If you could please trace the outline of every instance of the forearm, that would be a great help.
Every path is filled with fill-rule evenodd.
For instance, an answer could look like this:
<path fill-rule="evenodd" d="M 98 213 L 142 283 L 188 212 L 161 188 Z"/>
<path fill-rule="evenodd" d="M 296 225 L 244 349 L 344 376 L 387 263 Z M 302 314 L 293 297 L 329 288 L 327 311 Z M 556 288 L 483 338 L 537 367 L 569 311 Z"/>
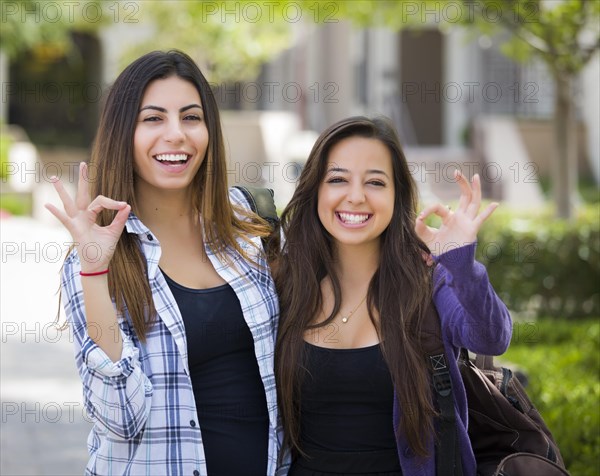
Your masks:
<path fill-rule="evenodd" d="M 512 325 L 509 313 L 504 304 L 496 294 L 490 283 L 484 266 L 474 260 L 475 244 L 470 244 L 436 257 L 438 264 L 436 271 L 436 288 L 434 300 L 442 321 L 444 331 L 456 347 L 465 347 L 474 352 L 495 355 L 504 352 L 510 341 Z"/>
<path fill-rule="evenodd" d="M 108 286 L 108 275 L 104 274 L 105 275 L 81 277 L 84 299 L 87 330 L 90 337 L 107 355 L 114 362 L 118 361 L 121 357 L 123 346 L 121 333 L 119 329 L 115 307 L 111 299 Z"/>
<path fill-rule="evenodd" d="M 85 284 L 85 292 L 82 288 L 82 281 L 87 281 L 87 277 L 79 277 L 79 266 L 69 261 L 65 264 L 63 279 L 63 287 L 65 311 L 73 332 L 76 361 L 83 384 L 86 408 L 90 417 L 119 438 L 128 439 L 135 437 L 143 429 L 151 407 L 152 385 L 140 366 L 139 352 L 124 322 L 118 322 L 112 303 L 109 308 L 105 301 L 108 294 L 106 279 L 102 278 L 92 285 Z M 122 349 L 117 356 L 111 356 L 100 346 L 105 340 L 112 346 L 117 341 L 121 343 Z M 88 308 L 102 316 L 112 316 L 114 321 L 107 320 L 103 329 L 95 318 L 87 316 Z M 93 296 L 90 300 L 85 299 L 86 293 Z M 95 301 L 104 302 L 105 309 Z"/>

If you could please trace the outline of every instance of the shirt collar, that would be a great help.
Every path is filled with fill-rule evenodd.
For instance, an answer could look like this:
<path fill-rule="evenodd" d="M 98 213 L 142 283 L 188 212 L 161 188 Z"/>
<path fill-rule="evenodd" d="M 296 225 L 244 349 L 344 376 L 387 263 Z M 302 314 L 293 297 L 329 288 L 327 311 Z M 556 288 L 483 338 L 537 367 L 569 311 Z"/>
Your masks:
<path fill-rule="evenodd" d="M 137 235 L 144 234 L 149 234 L 150 231 L 132 211 L 130 213 L 125 226 L 128 233 L 137 234 Z"/>

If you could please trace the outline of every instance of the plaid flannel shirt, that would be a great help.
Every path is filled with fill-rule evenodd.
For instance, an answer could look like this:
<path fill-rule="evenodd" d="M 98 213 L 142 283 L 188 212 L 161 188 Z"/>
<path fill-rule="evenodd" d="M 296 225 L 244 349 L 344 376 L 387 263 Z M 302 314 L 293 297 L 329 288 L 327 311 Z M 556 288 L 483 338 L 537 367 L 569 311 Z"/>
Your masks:
<path fill-rule="evenodd" d="M 86 470 L 87 475 L 181 475 L 198 476 L 207 474 L 201 431 L 197 421 L 197 413 L 188 365 L 186 337 L 183 321 L 175 300 L 158 266 L 162 250 L 157 240 L 138 218 L 131 214 L 126 225 L 126 232 L 138 235 L 142 251 L 147 261 L 149 282 L 158 317 L 143 344 L 137 339 L 129 318 L 118 316 L 119 331 L 124 339 L 121 359 L 113 363 L 88 335 L 77 252 L 71 253 L 65 261 L 62 279 L 62 287 L 65 309 L 74 337 L 76 363 L 83 383 L 84 405 L 94 424 L 88 439 L 89 461 Z M 260 266 L 253 265 L 232 249 L 225 251 L 235 267 L 223 262 L 206 247 L 206 252 L 218 274 L 230 284 L 239 299 L 245 320 L 254 338 L 255 353 L 265 391 L 269 417 L 268 475 L 285 474 L 288 468 L 275 469 L 281 438 L 281 428 L 278 422 L 274 369 L 274 346 L 279 310 L 275 287 L 264 260 L 254 248 L 240 238 L 239 244 Z M 249 208 L 239 189 L 230 189 L 230 199 L 233 204 Z M 260 247 L 260 239 L 252 237 L 252 241 Z"/>

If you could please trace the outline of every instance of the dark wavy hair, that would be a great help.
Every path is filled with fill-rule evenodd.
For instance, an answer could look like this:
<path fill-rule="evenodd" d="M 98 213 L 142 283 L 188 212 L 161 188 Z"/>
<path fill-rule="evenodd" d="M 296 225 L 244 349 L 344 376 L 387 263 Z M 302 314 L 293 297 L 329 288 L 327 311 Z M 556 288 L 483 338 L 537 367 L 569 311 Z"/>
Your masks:
<path fill-rule="evenodd" d="M 302 381 L 305 376 L 303 335 L 307 329 L 328 325 L 341 308 L 341 294 L 339 280 L 333 265 L 335 256 L 334 242 L 320 222 L 317 211 L 318 189 L 325 177 L 329 152 L 334 145 L 347 138 L 355 136 L 376 139 L 386 146 L 391 153 L 395 193 L 393 217 L 381 236 L 379 265 L 369 284 L 367 301 L 370 317 L 378 333 L 384 357 L 388 366 L 402 412 L 397 438 L 403 433 L 415 455 L 427 455 L 427 440 L 433 435 L 433 420 L 436 413 L 432 401 L 430 377 L 419 341 L 420 325 L 432 300 L 432 274 L 422 255 L 430 251 L 415 233 L 415 224 L 418 201 L 417 190 L 393 126 L 384 118 L 351 117 L 332 125 L 320 135 L 312 149 L 294 195 L 282 215 L 281 221 L 286 240 L 276 268 L 275 279 L 280 298 L 281 312 L 276 348 L 276 373 L 279 405 L 285 432 L 284 444 L 295 453 L 302 453 L 300 442 L 300 405 Z M 319 324 L 312 324 L 313 318 L 320 312 L 323 303 L 319 283 L 327 276 L 331 279 L 335 300 L 334 308 L 326 320 Z"/>

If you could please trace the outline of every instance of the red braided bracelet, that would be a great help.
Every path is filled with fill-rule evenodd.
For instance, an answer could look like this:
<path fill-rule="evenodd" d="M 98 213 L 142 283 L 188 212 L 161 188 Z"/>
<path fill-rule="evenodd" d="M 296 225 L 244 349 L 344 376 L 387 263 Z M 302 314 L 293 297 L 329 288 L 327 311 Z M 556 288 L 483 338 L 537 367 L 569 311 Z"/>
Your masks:
<path fill-rule="evenodd" d="M 102 275 L 107 274 L 109 271 L 108 267 L 107 269 L 101 271 L 88 273 L 83 273 L 85 272 L 80 271 L 80 276 L 87 277 Z"/>

